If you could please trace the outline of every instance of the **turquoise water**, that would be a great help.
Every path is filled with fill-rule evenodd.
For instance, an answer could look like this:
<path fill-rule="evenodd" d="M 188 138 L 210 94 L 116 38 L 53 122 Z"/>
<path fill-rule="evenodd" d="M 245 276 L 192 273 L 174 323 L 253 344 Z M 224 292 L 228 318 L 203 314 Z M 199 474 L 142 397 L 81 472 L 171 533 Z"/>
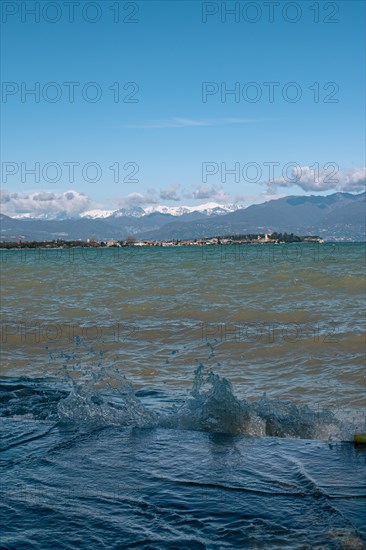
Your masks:
<path fill-rule="evenodd" d="M 2 422 L 4 432 L 2 514 L 7 526 L 2 542 L 4 548 L 363 548 L 365 544 L 363 522 L 365 507 L 365 452 L 351 443 L 355 432 L 365 430 L 364 305 L 365 279 L 365 244 L 334 244 L 268 245 L 135 249 L 2 251 Z"/>

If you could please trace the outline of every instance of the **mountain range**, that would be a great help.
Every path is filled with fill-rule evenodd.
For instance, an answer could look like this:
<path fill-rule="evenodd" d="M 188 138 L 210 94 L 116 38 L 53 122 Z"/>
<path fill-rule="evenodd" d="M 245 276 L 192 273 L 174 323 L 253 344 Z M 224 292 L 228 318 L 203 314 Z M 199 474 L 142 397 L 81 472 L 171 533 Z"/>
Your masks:
<path fill-rule="evenodd" d="M 223 215 L 241 208 L 236 205 L 221 205 L 217 203 L 211 202 L 196 206 L 176 206 L 154 205 L 144 208 L 139 207 L 127 208 L 129 209 L 123 208 L 113 211 L 109 210 L 95 210 L 87 211 L 81 214 L 81 217 L 92 219 L 109 218 L 132 217 L 139 218 L 154 213 L 168 214 L 177 217 L 181 217 L 187 214 L 195 213 L 199 213 L 205 216 L 218 215 Z"/>
<path fill-rule="evenodd" d="M 100 240 L 115 239 L 124 239 L 128 236 L 133 236 L 137 239 L 153 240 L 188 239 L 236 234 L 283 232 L 305 235 L 309 234 L 318 235 L 328 240 L 365 241 L 366 193 L 356 194 L 338 192 L 327 196 L 290 196 L 243 208 L 233 205 L 221 205 L 210 203 L 196 207 L 184 207 L 153 206 L 145 209 L 138 207 L 113 211 L 87 211 L 78 219 L 17 219 L 1 214 L 1 241 L 12 241 L 22 235 L 25 240 L 49 240 L 60 239 L 71 240 L 92 238 Z"/>

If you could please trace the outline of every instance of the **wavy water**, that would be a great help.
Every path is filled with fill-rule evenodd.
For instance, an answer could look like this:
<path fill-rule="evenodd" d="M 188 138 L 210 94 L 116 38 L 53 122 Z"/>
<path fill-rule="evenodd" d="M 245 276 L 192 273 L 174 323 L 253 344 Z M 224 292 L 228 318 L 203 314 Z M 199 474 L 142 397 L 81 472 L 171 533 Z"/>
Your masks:
<path fill-rule="evenodd" d="M 258 436 L 273 436 L 286 438 L 315 439 L 331 441 L 353 441 L 354 433 L 365 431 L 364 419 L 347 420 L 328 410 L 314 411 L 309 406 L 299 407 L 293 402 L 267 398 L 265 394 L 260 400 L 240 400 L 235 396 L 231 382 L 212 372 L 205 372 L 205 367 L 201 365 L 196 371 L 191 391 L 185 398 L 175 398 L 149 389 L 136 391 L 130 383 L 114 369 L 113 377 L 103 369 L 90 380 L 81 382 L 72 379 L 62 388 L 44 380 L 14 379 L 4 379 L 1 388 L 1 416 L 9 419 L 52 420 L 72 423 L 74 427 L 86 429 L 109 426 L 147 428 L 165 428 Z M 167 408 L 169 401 L 174 404 Z"/>
<path fill-rule="evenodd" d="M 365 548 L 366 452 L 353 444 L 354 433 L 365 431 L 364 282 L 365 248 L 363 244 L 329 245 L 323 248 L 310 246 L 246 247 L 245 252 L 234 247 L 209 249 L 59 251 L 10 251 L 3 254 L 3 377 L 0 381 L 3 474 L 1 492 L 2 548 L 146 548 L 150 549 L 201 548 Z"/>
<path fill-rule="evenodd" d="M 319 427 L 340 430 L 340 422 L 325 410 L 319 416 L 309 409 L 298 409 L 293 404 L 265 399 L 249 404 L 236 398 L 228 381 L 199 367 L 190 393 L 179 406 L 173 407 L 166 398 L 151 391 L 135 391 L 125 379 L 100 377 L 82 384 L 70 381 L 68 387 L 45 380 L 7 379 L 1 385 L 2 423 L 2 465 L 8 473 L 3 479 L 0 516 L 5 529 L 2 534 L 2 548 L 27 548 L 198 548 L 365 548 L 366 532 L 364 525 L 366 453 L 347 442 L 325 442 L 299 438 L 319 436 Z M 153 407 L 155 401 L 159 402 L 160 411 Z"/>

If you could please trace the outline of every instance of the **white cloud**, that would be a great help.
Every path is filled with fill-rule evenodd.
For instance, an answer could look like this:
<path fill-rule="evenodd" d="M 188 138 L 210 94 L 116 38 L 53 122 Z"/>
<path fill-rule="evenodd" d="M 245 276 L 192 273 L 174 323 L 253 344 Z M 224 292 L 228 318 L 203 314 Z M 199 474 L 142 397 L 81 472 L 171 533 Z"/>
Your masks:
<path fill-rule="evenodd" d="M 165 189 L 161 189 L 159 194 L 160 198 L 160 199 L 170 201 L 180 201 L 181 197 L 177 194 L 178 189 L 180 188 L 180 184 L 172 184 L 171 186 Z"/>
<path fill-rule="evenodd" d="M 366 167 L 361 168 L 355 168 L 344 172 L 344 186 L 343 190 L 348 191 L 360 191 L 365 190 L 366 182 Z"/>
<path fill-rule="evenodd" d="M 295 166 L 289 169 L 287 173 L 278 178 L 265 182 L 268 187 L 269 191 L 273 192 L 279 187 L 287 188 L 297 186 L 306 192 L 315 191 L 321 192 L 329 190 L 348 192 L 355 192 L 364 190 L 366 183 L 366 168 L 354 168 L 346 170 L 339 170 L 338 166 L 334 163 L 327 163 L 329 164 L 319 168 L 315 165 L 311 167 L 307 166 Z"/>
<path fill-rule="evenodd" d="M 19 216 L 33 218 L 71 218 L 78 217 L 80 213 L 88 209 L 92 206 L 92 202 L 88 196 L 77 191 L 71 190 L 60 193 L 45 191 L 38 191 L 30 193 L 22 193 L 10 192 L 5 190 L 1 192 L 1 209 L 3 214 L 13 217 Z"/>
<path fill-rule="evenodd" d="M 199 184 L 194 186 L 193 187 L 193 191 L 185 194 L 185 198 L 188 198 L 198 200 L 213 200 L 220 203 L 225 203 L 230 201 L 230 195 L 224 192 L 221 187 L 215 185 Z"/>
<path fill-rule="evenodd" d="M 145 207 L 143 206 L 151 204 L 157 204 L 157 192 L 153 189 L 149 189 L 145 194 L 137 192 L 131 193 L 127 195 L 122 197 L 118 197 L 116 201 L 118 208 Z"/>

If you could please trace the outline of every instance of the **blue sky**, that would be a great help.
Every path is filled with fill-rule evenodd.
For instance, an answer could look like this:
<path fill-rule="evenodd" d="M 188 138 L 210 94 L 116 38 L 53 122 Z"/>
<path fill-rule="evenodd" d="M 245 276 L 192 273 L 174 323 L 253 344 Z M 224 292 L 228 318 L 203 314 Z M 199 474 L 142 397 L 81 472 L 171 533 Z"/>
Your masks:
<path fill-rule="evenodd" d="M 27 200 L 39 196 L 39 191 L 47 191 L 51 201 L 70 189 L 85 194 L 88 200 L 75 193 L 75 206 L 110 208 L 132 204 L 164 203 L 172 205 L 201 203 L 211 201 L 250 203 L 282 194 L 329 193 L 337 189 L 361 192 L 364 183 L 365 149 L 364 98 L 365 94 L 364 49 L 365 42 L 364 3 L 360 1 L 320 2 L 275 2 L 272 23 L 266 2 L 236 2 L 239 10 L 235 16 L 224 12 L 235 7 L 235 2 L 164 1 L 118 2 L 104 0 L 100 2 L 80 2 L 74 6 L 74 22 L 70 22 L 70 13 L 63 2 L 59 2 L 59 14 L 50 6 L 42 13 L 47 2 L 3 2 L 2 63 L 3 67 L 2 130 L 3 188 L 9 191 L 4 208 L 5 213 L 24 208 Z M 23 11 L 40 5 L 40 21 Z M 39 103 L 31 93 L 22 97 L 22 91 L 39 86 Z M 39 181 L 25 170 L 39 163 Z M 74 82 L 74 103 L 69 102 L 69 88 L 64 82 Z M 339 166 L 338 183 L 329 182 L 334 166 Z M 210 82 L 211 95 L 201 98 L 205 82 Z M 275 162 L 273 181 L 269 183 L 269 162 Z M 76 162 L 74 182 L 70 177 L 69 162 Z M 301 168 L 293 177 L 292 165 L 282 174 L 288 162 Z M 273 102 L 269 98 L 269 82 L 275 82 Z M 110 166 L 121 166 L 117 182 Z M 82 169 L 88 163 L 96 163 L 99 173 L 91 166 L 84 174 Z M 97 102 L 90 101 L 98 90 L 102 95 Z M 117 87 L 118 82 L 121 101 L 114 101 Z M 236 87 L 238 94 L 220 94 Z M 119 8 L 119 21 L 114 23 L 115 9 Z M 225 168 L 238 171 L 224 177 Z M 262 94 L 258 101 L 252 101 L 255 93 Z M 60 100 L 51 101 L 61 91 Z M 301 93 L 299 101 L 289 101 Z M 85 20 L 99 17 L 95 23 Z"/>

